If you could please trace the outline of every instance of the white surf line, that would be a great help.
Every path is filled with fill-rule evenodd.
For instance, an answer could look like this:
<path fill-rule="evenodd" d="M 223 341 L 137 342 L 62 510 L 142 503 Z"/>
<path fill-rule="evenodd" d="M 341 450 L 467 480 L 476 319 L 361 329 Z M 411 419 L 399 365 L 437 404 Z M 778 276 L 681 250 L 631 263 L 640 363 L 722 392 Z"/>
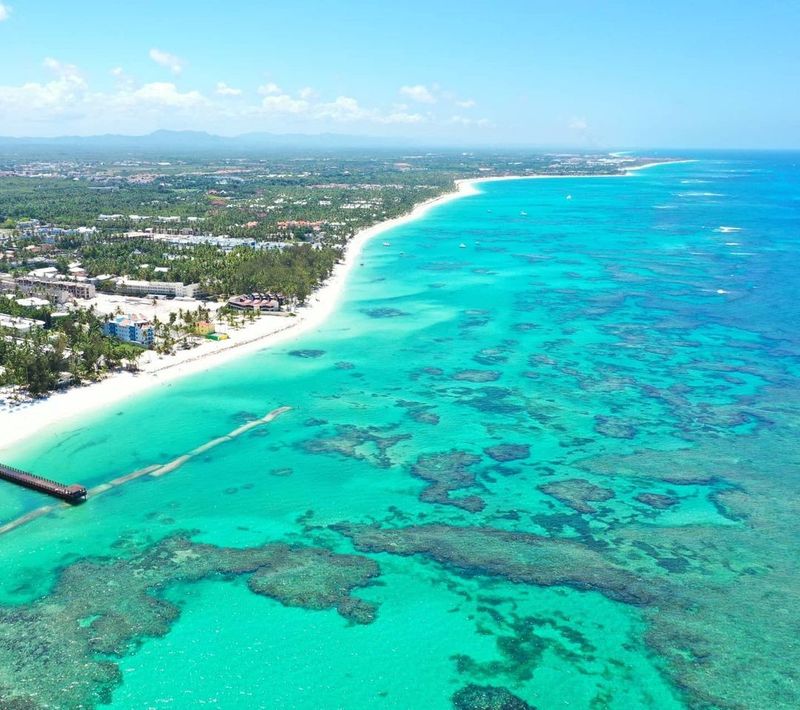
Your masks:
<path fill-rule="evenodd" d="M 271 411 L 265 416 L 242 425 L 225 435 L 214 439 L 197 447 L 188 453 L 180 456 L 165 464 L 156 464 L 145 467 L 93 487 L 87 491 L 87 498 L 92 498 L 144 476 L 159 477 L 178 469 L 197 456 L 210 450 L 224 443 L 233 441 L 242 435 L 256 428 L 271 422 L 293 408 L 289 406 L 282 406 Z M 0 526 L 0 535 L 5 534 L 25 524 L 54 511 L 74 508 L 75 506 L 65 503 L 43 506 L 27 513 L 10 522 Z"/>

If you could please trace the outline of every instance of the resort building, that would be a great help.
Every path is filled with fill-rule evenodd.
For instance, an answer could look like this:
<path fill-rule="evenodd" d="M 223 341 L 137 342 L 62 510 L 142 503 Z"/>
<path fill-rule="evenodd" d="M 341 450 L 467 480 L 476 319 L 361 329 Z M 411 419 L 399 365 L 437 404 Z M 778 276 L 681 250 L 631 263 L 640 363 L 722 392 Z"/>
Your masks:
<path fill-rule="evenodd" d="M 70 281 L 57 279 L 28 276 L 22 276 L 15 279 L 16 286 L 25 293 L 35 293 L 53 295 L 60 300 L 68 300 L 69 298 L 90 299 L 95 297 L 96 290 L 94 285 L 86 282 Z"/>
<path fill-rule="evenodd" d="M 103 325 L 103 333 L 108 336 L 122 341 L 136 344 L 148 348 L 152 348 L 154 341 L 155 334 L 153 324 L 143 316 L 139 315 L 121 315 L 114 318 Z"/>
<path fill-rule="evenodd" d="M 21 306 L 26 307 L 31 307 L 38 308 L 47 307 L 51 304 L 49 300 L 36 297 L 29 297 L 25 298 L 20 298 L 16 299 L 16 303 Z"/>
<path fill-rule="evenodd" d="M 280 311 L 284 299 L 280 294 L 266 293 L 251 293 L 230 298 L 228 301 L 228 306 L 233 309 L 247 311 L 247 310 L 260 311 Z"/>
<path fill-rule="evenodd" d="M 53 266 L 49 266 L 36 269 L 30 271 L 28 275 L 35 278 L 46 278 L 53 279 L 57 277 L 59 272 L 57 268 Z"/>
<path fill-rule="evenodd" d="M 0 313 L 0 329 L 5 329 L 14 330 L 20 333 L 27 333 L 36 328 L 41 328 L 46 324 L 42 321 L 20 317 L 11 316 L 6 314 Z"/>
<path fill-rule="evenodd" d="M 166 282 L 135 280 L 122 277 L 116 280 L 117 291 L 126 295 L 143 296 L 157 296 L 191 298 L 197 298 L 200 294 L 200 288 L 199 284 L 184 284 L 181 282 Z"/>
<path fill-rule="evenodd" d="M 194 332 L 198 335 L 207 336 L 211 334 L 215 333 L 215 325 L 207 321 L 199 321 L 194 327 Z"/>

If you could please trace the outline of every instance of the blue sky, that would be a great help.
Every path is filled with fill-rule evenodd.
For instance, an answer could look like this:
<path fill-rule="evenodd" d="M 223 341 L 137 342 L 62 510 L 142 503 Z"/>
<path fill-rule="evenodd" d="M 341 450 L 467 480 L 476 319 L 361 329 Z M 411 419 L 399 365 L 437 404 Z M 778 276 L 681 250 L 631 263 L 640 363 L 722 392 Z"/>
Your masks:
<path fill-rule="evenodd" d="M 356 0 L 231 1 L 147 0 L 116 2 L 93 0 L 0 0 L 0 135 L 49 135 L 148 132 L 158 128 L 206 130 L 227 135 L 250 131 L 368 134 L 467 144 L 514 144 L 606 147 L 800 147 L 800 3 L 793 0 L 547 1 L 406 0 L 399 2 Z"/>

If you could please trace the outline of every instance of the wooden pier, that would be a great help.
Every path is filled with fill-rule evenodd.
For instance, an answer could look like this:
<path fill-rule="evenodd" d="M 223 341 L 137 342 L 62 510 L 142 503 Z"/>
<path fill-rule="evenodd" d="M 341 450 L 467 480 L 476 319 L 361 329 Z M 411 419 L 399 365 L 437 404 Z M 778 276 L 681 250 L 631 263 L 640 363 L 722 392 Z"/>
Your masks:
<path fill-rule="evenodd" d="M 69 503 L 79 503 L 85 500 L 87 492 L 83 486 L 75 484 L 66 485 L 11 467 L 0 464 L 0 479 L 61 499 Z"/>
<path fill-rule="evenodd" d="M 177 470 L 196 457 L 218 446 L 233 441 L 255 428 L 267 425 L 293 408 L 288 406 L 281 406 L 267 413 L 264 417 L 245 423 L 227 434 L 217 437 L 166 463 L 153 464 L 92 487 L 88 493 L 93 498 L 106 492 L 146 476 L 157 478 Z M 0 478 L 59 498 L 70 504 L 82 503 L 87 498 L 87 489 L 79 485 L 66 486 L 20 470 L 0 464 Z M 55 504 L 44 505 L 0 526 L 0 537 L 32 521 L 66 507 Z"/>

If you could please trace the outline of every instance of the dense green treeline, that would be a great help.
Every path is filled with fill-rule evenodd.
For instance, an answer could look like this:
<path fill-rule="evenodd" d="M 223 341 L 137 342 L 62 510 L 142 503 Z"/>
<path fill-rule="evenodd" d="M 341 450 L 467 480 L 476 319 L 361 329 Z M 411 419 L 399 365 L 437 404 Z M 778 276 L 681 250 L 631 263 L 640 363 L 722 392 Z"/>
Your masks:
<path fill-rule="evenodd" d="M 227 253 L 208 245 L 181 247 L 172 252 L 165 251 L 166 244 L 146 239 L 129 239 L 107 242 L 93 238 L 80 245 L 77 250 L 77 256 L 91 276 L 106 274 L 124 274 L 132 277 L 155 281 L 180 281 L 186 283 L 200 283 L 208 296 L 227 297 L 234 294 L 256 291 L 277 291 L 301 302 L 330 275 L 342 252 L 338 246 L 299 245 L 283 249 L 259 250 L 241 247 Z M 155 271 L 156 266 L 168 268 L 167 272 Z"/>
<path fill-rule="evenodd" d="M 21 387 L 34 397 L 55 389 L 59 385 L 77 381 L 96 380 L 105 373 L 128 362 L 134 362 L 144 350 L 134 345 L 123 343 L 103 335 L 102 322 L 95 314 L 87 310 L 78 310 L 56 319 L 38 309 L 21 308 L 12 299 L 0 298 L 0 312 L 44 320 L 45 327 L 35 327 L 26 334 L 0 327 L 0 386 L 12 385 Z"/>
<path fill-rule="evenodd" d="M 208 285 L 209 289 L 228 294 L 258 291 L 276 291 L 300 302 L 304 301 L 318 285 L 330 276 L 336 263 L 341 258 L 341 250 L 331 247 L 318 249 L 308 245 L 304 245 L 285 250 L 258 251 L 239 249 L 230 254 L 217 278 Z"/>

